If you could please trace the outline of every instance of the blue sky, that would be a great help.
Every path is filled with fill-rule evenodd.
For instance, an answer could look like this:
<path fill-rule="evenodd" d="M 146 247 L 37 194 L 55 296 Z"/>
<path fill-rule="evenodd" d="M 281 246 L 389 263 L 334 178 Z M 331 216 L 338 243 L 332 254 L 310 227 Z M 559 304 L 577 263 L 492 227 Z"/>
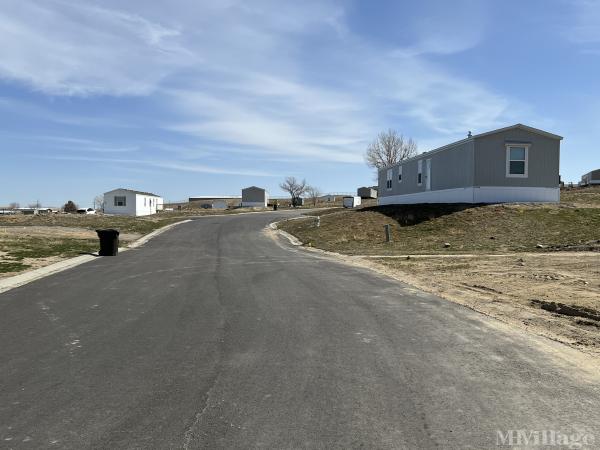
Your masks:
<path fill-rule="evenodd" d="M 600 0 L 465 1 L 338 1 L 186 0 L 169 2 L 56 0 L 3 0 L 0 4 L 0 206 L 16 200 L 23 205 L 40 200 L 44 205 L 61 205 L 70 198 L 83 206 L 91 205 L 94 196 L 120 186 L 160 193 L 168 200 L 181 200 L 193 195 L 234 194 L 247 185 L 265 186 L 273 195 L 279 194 L 278 184 L 286 174 L 304 178 L 324 191 L 354 191 L 357 186 L 373 183 L 373 173 L 363 164 L 364 149 L 380 130 L 393 128 L 417 141 L 421 152 L 465 137 L 468 129 L 476 133 L 519 122 L 563 135 L 561 163 L 562 179 L 575 181 L 586 171 L 600 166 Z"/>

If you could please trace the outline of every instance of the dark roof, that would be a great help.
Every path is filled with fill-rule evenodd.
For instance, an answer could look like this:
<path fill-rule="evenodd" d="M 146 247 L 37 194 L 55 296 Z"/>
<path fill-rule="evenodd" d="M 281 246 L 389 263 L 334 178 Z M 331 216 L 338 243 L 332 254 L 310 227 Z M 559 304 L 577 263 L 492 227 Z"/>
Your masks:
<path fill-rule="evenodd" d="M 263 191 L 267 191 L 263 188 L 262 188 L 252 185 L 254 186 L 250 186 L 242 189 L 243 192 L 243 190 L 254 189 Z"/>
<path fill-rule="evenodd" d="M 143 195 L 158 197 L 160 197 L 160 196 L 153 193 L 135 190 L 124 188 L 119 188 L 112 190 L 107 192 L 107 193 L 112 192 L 119 190 L 122 190 L 138 194 Z"/>

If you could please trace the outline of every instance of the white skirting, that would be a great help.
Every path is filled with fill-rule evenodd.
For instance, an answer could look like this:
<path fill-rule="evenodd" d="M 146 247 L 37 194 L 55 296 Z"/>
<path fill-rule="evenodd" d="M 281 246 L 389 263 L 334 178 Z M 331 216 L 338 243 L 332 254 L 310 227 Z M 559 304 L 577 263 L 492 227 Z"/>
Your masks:
<path fill-rule="evenodd" d="M 242 202 L 242 207 L 266 207 L 266 202 Z"/>
<path fill-rule="evenodd" d="M 523 202 L 560 202 L 560 188 L 526 187 L 506 187 L 484 186 L 482 187 L 470 187 L 442 190 L 426 191 L 417 193 L 385 196 L 378 197 L 378 205 L 401 204 L 436 203 L 500 203 Z"/>

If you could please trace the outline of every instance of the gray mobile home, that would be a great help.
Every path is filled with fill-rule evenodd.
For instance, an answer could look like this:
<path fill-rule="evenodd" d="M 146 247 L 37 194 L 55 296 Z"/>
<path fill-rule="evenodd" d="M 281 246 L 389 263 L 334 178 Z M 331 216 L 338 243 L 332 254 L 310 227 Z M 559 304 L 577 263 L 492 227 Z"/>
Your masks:
<path fill-rule="evenodd" d="M 580 185 L 582 186 L 595 185 L 600 185 L 600 169 L 596 170 L 594 170 L 582 176 L 581 179 Z"/>
<path fill-rule="evenodd" d="M 553 202 L 558 202 L 560 197 L 559 181 L 560 136 L 520 124 L 476 135 L 469 134 L 467 138 L 421 154 L 379 171 L 378 204 L 451 203 Z"/>

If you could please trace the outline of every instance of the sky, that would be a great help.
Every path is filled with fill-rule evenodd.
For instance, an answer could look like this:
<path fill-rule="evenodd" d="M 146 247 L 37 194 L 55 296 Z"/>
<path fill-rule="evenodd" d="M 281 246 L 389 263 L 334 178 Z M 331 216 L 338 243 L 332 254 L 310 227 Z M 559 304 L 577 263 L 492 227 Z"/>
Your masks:
<path fill-rule="evenodd" d="M 564 181 L 578 181 L 583 173 L 600 167 L 600 1 L 593 0 L 439 0 L 409 1 L 309 0 L 174 0 L 162 3 L 143 0 L 1 0 L 0 9 L 0 205 L 18 202 L 23 206 L 39 201 L 46 206 L 60 206 L 70 199 L 82 206 L 91 206 L 95 196 L 118 187 L 154 192 L 173 202 L 200 195 L 239 195 L 241 188 L 253 185 L 267 188 L 273 197 L 282 194 L 278 186 L 286 175 L 304 178 L 323 192 L 353 192 L 358 186 L 374 184 L 374 172 L 364 164 L 364 150 L 381 130 L 393 129 L 416 140 L 421 152 L 464 138 L 470 129 L 474 134 L 521 122 L 565 137 L 561 147 L 561 174 Z"/>

